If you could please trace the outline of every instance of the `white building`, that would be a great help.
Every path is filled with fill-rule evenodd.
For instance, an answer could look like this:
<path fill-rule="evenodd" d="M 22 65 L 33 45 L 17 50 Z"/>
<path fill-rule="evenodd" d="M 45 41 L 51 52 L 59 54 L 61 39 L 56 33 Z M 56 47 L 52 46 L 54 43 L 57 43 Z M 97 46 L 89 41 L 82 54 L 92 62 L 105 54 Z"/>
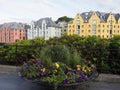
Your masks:
<path fill-rule="evenodd" d="M 51 18 L 43 18 L 41 19 L 40 19 L 37 21 L 36 22 L 32 21 L 30 27 L 27 31 L 27 39 L 34 39 L 36 37 L 44 37 L 46 41 L 47 40 L 50 38 L 57 37 L 61 37 L 61 29 L 54 21 L 53 22 Z"/>

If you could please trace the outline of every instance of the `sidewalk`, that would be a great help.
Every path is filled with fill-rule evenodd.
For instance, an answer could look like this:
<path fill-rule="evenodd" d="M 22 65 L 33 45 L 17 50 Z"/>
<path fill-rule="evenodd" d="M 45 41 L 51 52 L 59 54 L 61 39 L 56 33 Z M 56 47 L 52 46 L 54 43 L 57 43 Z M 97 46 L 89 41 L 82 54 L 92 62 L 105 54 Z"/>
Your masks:
<path fill-rule="evenodd" d="M 0 73 L 0 90 L 45 90 L 43 88 L 38 85 L 34 83 L 32 83 L 28 81 L 23 80 L 19 77 L 18 76 L 17 74 L 9 73 Z M 120 90 L 120 83 L 113 83 L 99 82 L 92 82 L 88 85 L 83 87 L 83 89 L 78 88 L 80 89 L 78 90 Z"/>

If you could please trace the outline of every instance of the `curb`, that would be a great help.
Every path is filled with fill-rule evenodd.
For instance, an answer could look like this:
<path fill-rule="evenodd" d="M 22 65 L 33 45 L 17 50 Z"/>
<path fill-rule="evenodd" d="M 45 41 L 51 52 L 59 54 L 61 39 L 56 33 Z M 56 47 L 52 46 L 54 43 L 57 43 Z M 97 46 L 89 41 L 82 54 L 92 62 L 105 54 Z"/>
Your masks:
<path fill-rule="evenodd" d="M 120 75 L 107 74 L 101 74 L 98 76 L 99 77 L 95 79 L 95 81 L 104 82 L 109 82 L 116 83 L 120 83 Z"/>
<path fill-rule="evenodd" d="M 0 65 L 0 73 L 18 73 L 20 69 L 20 67 L 18 66 L 14 66 L 4 65 Z"/>

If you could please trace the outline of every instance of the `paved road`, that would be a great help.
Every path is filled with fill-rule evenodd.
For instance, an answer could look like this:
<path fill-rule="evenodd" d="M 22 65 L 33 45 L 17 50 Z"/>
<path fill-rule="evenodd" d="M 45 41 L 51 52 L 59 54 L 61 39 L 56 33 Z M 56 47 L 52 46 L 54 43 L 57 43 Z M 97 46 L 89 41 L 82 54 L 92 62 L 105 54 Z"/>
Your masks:
<path fill-rule="evenodd" d="M 23 80 L 15 74 L 6 74 L 0 73 L 0 90 L 44 90 L 44 88 L 43 88 L 38 85 L 34 83 L 32 83 L 28 81 Z M 120 83 L 111 83 L 97 82 L 91 82 L 90 84 L 83 87 L 79 88 L 79 90 L 120 90 Z"/>

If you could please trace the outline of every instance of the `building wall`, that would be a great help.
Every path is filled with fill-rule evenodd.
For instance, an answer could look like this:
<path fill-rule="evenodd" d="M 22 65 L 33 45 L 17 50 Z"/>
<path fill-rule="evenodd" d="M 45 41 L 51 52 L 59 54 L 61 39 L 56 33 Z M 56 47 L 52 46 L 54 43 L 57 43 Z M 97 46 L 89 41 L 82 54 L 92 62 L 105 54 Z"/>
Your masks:
<path fill-rule="evenodd" d="M 39 26 L 35 26 L 33 21 L 30 26 L 30 27 L 27 31 L 27 39 L 34 39 L 36 37 L 44 37 L 46 41 L 47 40 L 50 38 L 57 37 L 61 37 L 61 28 L 56 27 L 52 27 L 51 25 L 51 27 L 47 27 L 46 22 L 43 20 L 41 28 Z M 45 28 L 44 26 L 45 24 Z"/>
<path fill-rule="evenodd" d="M 110 38 L 114 36 L 112 35 L 120 35 L 120 20 L 119 18 L 118 23 L 116 20 L 113 14 L 111 12 L 106 22 L 101 22 L 100 17 L 97 17 L 99 16 L 95 13 L 97 12 L 93 12 L 93 13 L 88 22 L 84 22 L 84 21 L 80 14 L 77 14 L 72 22 L 68 23 L 68 28 L 67 35 L 70 35 L 77 34 L 82 37 L 90 36 L 94 36 L 92 35 L 97 36 L 103 38 Z M 111 23 L 112 21 L 112 25 Z"/>
<path fill-rule="evenodd" d="M 24 40 L 26 36 L 25 37 L 26 33 L 25 30 L 20 30 L 22 29 L 17 30 L 19 29 L 14 29 L 8 28 L 7 24 L 4 24 L 2 28 L 0 30 L 0 42 L 5 43 L 9 43 L 16 42 L 18 40 Z"/>

